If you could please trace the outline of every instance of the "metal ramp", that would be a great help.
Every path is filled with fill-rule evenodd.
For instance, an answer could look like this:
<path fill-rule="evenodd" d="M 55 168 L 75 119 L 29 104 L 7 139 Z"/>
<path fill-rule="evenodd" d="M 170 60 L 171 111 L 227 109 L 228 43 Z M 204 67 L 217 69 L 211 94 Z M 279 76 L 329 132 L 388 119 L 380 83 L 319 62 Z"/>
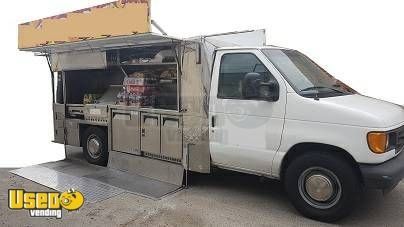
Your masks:
<path fill-rule="evenodd" d="M 111 153 L 108 168 L 89 164 L 82 159 L 80 150 L 68 151 L 68 158 L 64 160 L 27 167 L 10 171 L 12 173 L 52 189 L 62 192 L 67 190 L 73 188 L 82 192 L 87 202 L 94 203 L 125 193 L 130 193 L 152 199 L 157 200 L 174 193 L 182 189 L 183 168 L 179 165 L 140 157 L 119 153 Z"/>
<path fill-rule="evenodd" d="M 95 203 L 121 194 L 125 192 L 125 191 L 119 188 L 93 180 L 89 178 L 73 176 L 44 167 L 38 165 L 10 171 L 12 173 L 37 183 L 61 192 L 66 191 L 71 188 L 76 189 L 83 193 L 87 202 L 91 203 Z"/>

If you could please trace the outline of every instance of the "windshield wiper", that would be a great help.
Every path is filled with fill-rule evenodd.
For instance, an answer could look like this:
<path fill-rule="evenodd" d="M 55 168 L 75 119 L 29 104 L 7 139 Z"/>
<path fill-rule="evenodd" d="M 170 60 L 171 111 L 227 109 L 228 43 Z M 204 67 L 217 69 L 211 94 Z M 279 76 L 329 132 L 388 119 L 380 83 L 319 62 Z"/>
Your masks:
<path fill-rule="evenodd" d="M 314 87 L 309 87 L 301 90 L 300 92 L 303 92 L 313 90 L 324 89 L 328 89 L 339 93 L 343 93 L 344 95 L 344 92 L 337 89 L 323 86 L 312 86 Z"/>

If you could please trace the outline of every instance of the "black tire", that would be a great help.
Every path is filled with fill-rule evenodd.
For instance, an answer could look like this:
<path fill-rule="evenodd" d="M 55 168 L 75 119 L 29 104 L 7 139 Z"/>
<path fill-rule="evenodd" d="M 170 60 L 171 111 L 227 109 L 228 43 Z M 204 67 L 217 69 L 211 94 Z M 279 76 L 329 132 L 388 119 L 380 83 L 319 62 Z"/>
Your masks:
<path fill-rule="evenodd" d="M 108 144 L 107 133 L 102 128 L 96 127 L 90 127 L 85 130 L 82 139 L 83 153 L 85 158 L 89 163 L 101 166 L 106 166 L 108 162 Z M 99 151 L 99 153 L 95 153 L 94 151 L 94 147 L 90 147 L 95 144 L 93 143 L 98 143 L 99 147 L 100 148 L 95 150 Z"/>
<path fill-rule="evenodd" d="M 326 222 L 334 222 L 350 214 L 353 209 L 362 195 L 363 187 L 359 177 L 353 166 L 349 162 L 339 155 L 328 152 L 312 152 L 296 157 L 287 168 L 284 177 L 284 186 L 290 200 L 294 206 L 300 213 L 309 218 Z M 317 191 L 319 185 L 323 186 L 322 192 Z"/>

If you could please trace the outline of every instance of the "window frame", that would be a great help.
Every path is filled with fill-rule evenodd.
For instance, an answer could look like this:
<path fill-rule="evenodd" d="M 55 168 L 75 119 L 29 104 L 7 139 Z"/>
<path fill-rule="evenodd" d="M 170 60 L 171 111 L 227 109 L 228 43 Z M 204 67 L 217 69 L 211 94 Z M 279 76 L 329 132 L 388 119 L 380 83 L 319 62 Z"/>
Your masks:
<path fill-rule="evenodd" d="M 299 88 L 293 83 L 291 81 L 289 77 L 285 75 L 285 73 L 281 70 L 277 64 L 274 64 L 273 60 L 271 59 L 265 51 L 271 50 L 273 49 L 282 51 L 283 49 L 265 48 L 261 49 L 261 51 L 268 60 L 275 68 L 285 80 L 288 84 L 295 92 L 297 94 L 302 97 L 306 98 L 310 98 L 310 99 L 314 97 L 327 98 L 343 96 L 349 95 L 360 94 L 357 92 L 347 84 L 339 80 L 318 64 L 308 56 L 305 54 L 297 50 L 290 49 L 286 49 L 284 50 L 291 50 L 296 51 L 307 58 L 310 61 L 320 69 L 337 81 L 338 81 L 344 84 L 349 87 L 352 91 L 352 92 L 345 94 L 341 94 L 333 93 L 335 94 L 329 93 L 325 93 L 313 95 L 306 95 L 302 94 Z"/>
<path fill-rule="evenodd" d="M 219 90 L 220 90 L 221 72 L 224 57 L 228 55 L 237 55 L 248 54 L 254 56 L 259 63 L 261 63 L 269 73 L 272 77 L 278 86 L 279 86 L 279 82 L 278 81 L 271 71 L 268 68 L 259 58 L 255 53 L 251 52 L 234 52 L 232 53 L 228 53 L 222 54 L 220 61 L 220 66 L 218 71 L 218 75 L 217 94 L 217 99 L 228 100 L 244 100 L 249 101 L 247 100 L 258 101 L 265 101 L 265 100 L 257 98 L 255 99 L 249 99 L 233 97 L 229 97 L 221 96 Z M 279 100 L 277 100 L 273 102 L 277 102 Z"/>

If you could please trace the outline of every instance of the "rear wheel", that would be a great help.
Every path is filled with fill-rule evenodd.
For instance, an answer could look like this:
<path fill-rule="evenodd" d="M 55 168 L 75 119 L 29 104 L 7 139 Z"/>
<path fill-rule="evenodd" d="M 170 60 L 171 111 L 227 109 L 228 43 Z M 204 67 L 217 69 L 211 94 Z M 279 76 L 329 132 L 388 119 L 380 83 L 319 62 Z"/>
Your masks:
<path fill-rule="evenodd" d="M 362 193 L 362 185 L 354 168 L 343 158 L 338 155 L 322 152 L 310 152 L 294 159 L 287 168 L 284 177 L 284 182 L 286 190 L 291 201 L 297 210 L 304 215 L 310 218 L 322 221 L 333 222 L 346 216 L 351 212 Z"/>
<path fill-rule="evenodd" d="M 108 161 L 108 151 L 107 136 L 104 130 L 100 128 L 96 127 L 90 127 L 85 130 L 83 137 L 83 141 L 82 141 L 84 157 L 89 163 L 102 166 L 106 166 Z"/>

